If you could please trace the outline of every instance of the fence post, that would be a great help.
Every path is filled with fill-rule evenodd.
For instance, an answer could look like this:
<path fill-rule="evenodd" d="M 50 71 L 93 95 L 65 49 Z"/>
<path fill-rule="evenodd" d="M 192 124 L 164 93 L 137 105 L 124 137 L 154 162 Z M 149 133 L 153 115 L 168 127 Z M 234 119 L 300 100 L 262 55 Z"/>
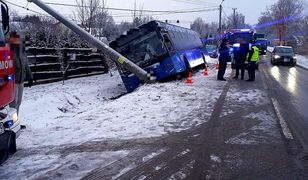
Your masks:
<path fill-rule="evenodd" d="M 34 75 L 35 73 L 34 79 L 33 77 L 35 84 L 37 81 L 37 52 L 35 49 L 33 54 L 35 58 L 35 63 L 34 64 L 35 70 Z"/>

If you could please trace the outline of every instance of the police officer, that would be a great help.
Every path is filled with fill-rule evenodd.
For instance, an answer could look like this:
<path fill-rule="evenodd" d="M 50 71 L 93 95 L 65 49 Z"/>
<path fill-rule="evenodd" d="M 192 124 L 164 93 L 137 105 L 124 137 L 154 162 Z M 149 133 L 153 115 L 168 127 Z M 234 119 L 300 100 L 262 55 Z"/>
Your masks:
<path fill-rule="evenodd" d="M 255 79 L 255 75 L 256 63 L 259 59 L 259 50 L 255 44 L 252 44 L 252 46 L 250 50 L 249 49 L 249 54 L 247 56 L 248 65 L 248 69 L 249 79 L 246 81 L 254 81 Z"/>
<path fill-rule="evenodd" d="M 229 51 L 229 44 L 228 40 L 224 38 L 221 43 L 219 47 L 219 68 L 217 78 L 217 80 L 222 81 L 226 81 L 226 79 L 224 78 L 225 70 L 226 72 L 227 62 L 231 61 L 231 57 Z"/>
<path fill-rule="evenodd" d="M 242 40 L 241 39 L 240 46 L 240 50 L 235 52 L 234 56 L 236 69 L 236 75 L 232 78 L 234 79 L 238 79 L 238 77 L 241 70 L 241 80 L 244 80 L 245 70 L 245 63 L 246 57 L 248 53 L 249 49 L 249 46 L 246 41 Z"/>

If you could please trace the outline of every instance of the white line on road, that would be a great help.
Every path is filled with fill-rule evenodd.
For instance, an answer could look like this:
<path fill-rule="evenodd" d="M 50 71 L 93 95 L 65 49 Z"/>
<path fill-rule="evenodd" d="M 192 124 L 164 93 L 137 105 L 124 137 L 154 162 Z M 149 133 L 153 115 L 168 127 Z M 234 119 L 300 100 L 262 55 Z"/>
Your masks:
<path fill-rule="evenodd" d="M 278 102 L 275 98 L 271 98 L 272 102 L 274 106 L 275 111 L 278 117 L 280 125 L 281 125 L 284 136 L 288 139 L 293 139 L 293 136 L 287 124 L 285 119 L 283 117 L 280 110 Z"/>

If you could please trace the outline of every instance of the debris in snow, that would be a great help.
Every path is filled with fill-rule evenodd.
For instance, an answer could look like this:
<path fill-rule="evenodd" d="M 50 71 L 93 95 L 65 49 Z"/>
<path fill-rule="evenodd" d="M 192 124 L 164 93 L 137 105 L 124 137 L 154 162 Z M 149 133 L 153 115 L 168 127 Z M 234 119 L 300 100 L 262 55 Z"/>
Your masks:
<path fill-rule="evenodd" d="M 215 162 L 220 163 L 222 162 L 220 158 L 218 156 L 212 155 L 211 154 L 210 159 Z"/>
<path fill-rule="evenodd" d="M 157 156 L 166 151 L 165 149 L 161 149 L 148 155 L 144 157 L 143 157 L 142 161 L 143 159 L 143 162 L 146 162 L 151 159 Z"/>
<path fill-rule="evenodd" d="M 161 169 L 162 169 L 163 165 L 159 165 L 161 166 L 156 166 L 155 169 L 157 171 Z"/>
<path fill-rule="evenodd" d="M 186 150 L 182 152 L 179 154 L 178 155 L 178 156 L 182 156 L 192 151 L 190 149 L 186 149 Z"/>
<path fill-rule="evenodd" d="M 118 178 L 129 171 L 136 167 L 136 165 L 134 164 L 130 164 L 130 165 L 121 170 L 120 173 L 115 176 L 112 177 L 112 179 L 117 179 Z"/>
<path fill-rule="evenodd" d="M 169 180 L 184 179 L 189 175 L 191 174 L 191 168 L 192 170 L 195 163 L 195 160 L 194 160 L 190 162 L 183 167 L 177 172 L 171 175 L 168 179 Z"/>
<path fill-rule="evenodd" d="M 144 180 L 148 177 L 143 175 L 141 176 L 136 180 Z"/>

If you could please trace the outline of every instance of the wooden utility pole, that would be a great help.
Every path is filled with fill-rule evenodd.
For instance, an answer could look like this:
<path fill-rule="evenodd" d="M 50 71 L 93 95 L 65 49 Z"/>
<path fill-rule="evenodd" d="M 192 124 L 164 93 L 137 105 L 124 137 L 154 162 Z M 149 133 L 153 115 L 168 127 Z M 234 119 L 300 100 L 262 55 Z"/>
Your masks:
<path fill-rule="evenodd" d="M 223 0 L 222 1 L 219 7 L 219 30 L 218 28 L 219 33 L 221 33 L 222 27 L 222 3 L 225 1 Z"/>
<path fill-rule="evenodd" d="M 237 27 L 236 13 L 237 8 L 232 8 L 233 10 L 233 28 L 236 29 Z"/>

